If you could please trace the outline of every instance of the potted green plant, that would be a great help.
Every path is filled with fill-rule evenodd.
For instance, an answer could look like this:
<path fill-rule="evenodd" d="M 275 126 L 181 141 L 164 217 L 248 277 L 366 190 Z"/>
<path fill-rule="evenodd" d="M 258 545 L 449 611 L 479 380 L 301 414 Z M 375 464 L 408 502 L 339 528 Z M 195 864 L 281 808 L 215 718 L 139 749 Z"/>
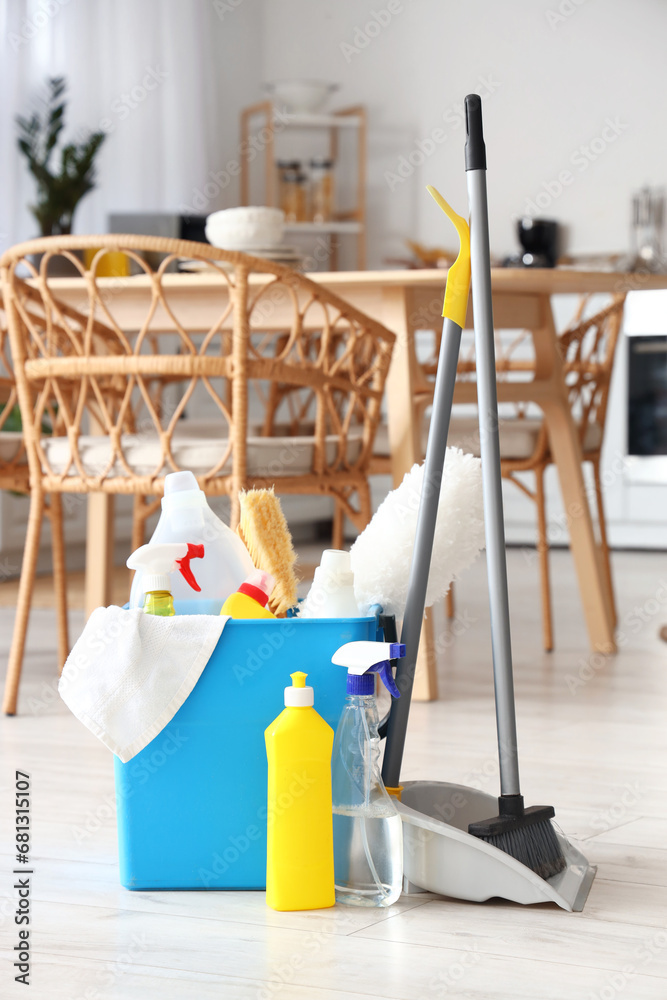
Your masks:
<path fill-rule="evenodd" d="M 102 131 L 84 133 L 78 142 L 71 142 L 60 148 L 60 168 L 52 169 L 50 162 L 64 124 L 66 80 L 63 76 L 48 79 L 48 91 L 42 110 L 34 110 L 28 119 L 17 115 L 18 147 L 27 160 L 28 166 L 37 183 L 37 202 L 29 207 L 38 222 L 42 236 L 67 234 L 71 232 L 73 216 L 79 201 L 95 187 L 94 160 L 107 135 Z"/>

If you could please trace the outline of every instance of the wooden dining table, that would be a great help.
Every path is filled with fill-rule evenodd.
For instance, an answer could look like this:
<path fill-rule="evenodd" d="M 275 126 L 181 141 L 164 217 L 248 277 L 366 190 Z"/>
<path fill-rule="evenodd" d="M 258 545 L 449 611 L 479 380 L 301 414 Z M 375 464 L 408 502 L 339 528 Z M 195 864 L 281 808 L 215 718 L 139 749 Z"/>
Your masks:
<path fill-rule="evenodd" d="M 559 478 L 582 607 L 592 650 L 608 654 L 616 650 L 613 619 L 583 479 L 579 438 L 569 406 L 552 307 L 552 296 L 563 295 L 624 292 L 667 288 L 667 276 L 570 269 L 516 269 L 491 270 L 495 330 L 522 329 L 531 333 L 535 360 L 533 376 L 529 381 L 498 381 L 498 402 L 535 403 L 542 409 Z M 397 336 L 387 387 L 387 417 L 393 482 L 397 485 L 414 463 L 423 459 L 420 410 L 413 404 L 417 385 L 423 384 L 415 348 L 415 331 L 439 327 L 446 276 L 445 269 L 313 273 L 308 276 L 392 330 Z M 112 497 L 98 493 L 89 497 L 86 610 L 110 602 Z M 166 275 L 162 282 L 180 322 L 192 332 L 205 331 L 220 308 L 220 280 L 209 272 Z M 108 285 L 116 321 L 126 330 L 137 329 L 145 314 L 146 277 L 98 278 L 100 288 Z M 436 696 L 435 659 L 428 648 L 432 643 L 431 624 L 428 617 L 414 696 L 427 700 Z M 85 309 L 87 293 L 83 278 L 63 278 L 52 281 L 55 295 L 77 308 Z M 455 403 L 471 403 L 477 400 L 474 382 L 458 382 Z M 253 273 L 249 282 L 259 285 L 271 276 Z M 471 305 L 466 326 L 472 327 Z"/>

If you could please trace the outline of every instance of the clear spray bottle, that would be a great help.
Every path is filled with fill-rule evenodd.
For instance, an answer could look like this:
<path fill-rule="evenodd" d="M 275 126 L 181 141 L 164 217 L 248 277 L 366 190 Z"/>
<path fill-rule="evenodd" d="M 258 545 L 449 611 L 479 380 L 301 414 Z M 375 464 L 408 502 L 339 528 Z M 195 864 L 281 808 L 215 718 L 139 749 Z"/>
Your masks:
<path fill-rule="evenodd" d="M 143 607 L 145 613 L 161 616 L 173 616 L 175 612 L 170 573 L 177 569 L 192 590 L 199 592 L 200 588 L 190 566 L 191 559 L 202 559 L 204 555 L 204 545 L 181 542 L 176 543 L 146 544 L 135 550 L 126 561 L 128 568 L 144 573 L 143 587 L 145 593 Z"/>
<path fill-rule="evenodd" d="M 405 656 L 405 646 L 401 644 L 361 641 L 348 643 L 338 649 L 331 661 L 348 669 L 346 702 L 336 731 L 332 760 L 332 785 L 335 881 L 336 901 L 346 904 L 364 906 L 389 906 L 399 898 L 402 888 L 403 865 L 402 820 L 382 781 L 379 762 L 380 751 L 379 722 L 375 692 L 375 673 L 379 675 L 393 697 L 399 697 L 388 660 Z"/>

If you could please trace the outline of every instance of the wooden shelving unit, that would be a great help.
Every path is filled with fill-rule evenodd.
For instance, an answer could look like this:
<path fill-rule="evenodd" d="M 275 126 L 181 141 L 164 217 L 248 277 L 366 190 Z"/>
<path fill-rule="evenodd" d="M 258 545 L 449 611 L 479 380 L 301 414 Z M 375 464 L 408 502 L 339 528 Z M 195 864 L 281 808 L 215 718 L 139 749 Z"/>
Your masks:
<path fill-rule="evenodd" d="M 240 116 L 241 146 L 240 200 L 242 205 L 261 204 L 279 208 L 276 178 L 276 135 L 288 129 L 328 129 L 328 155 L 334 162 L 334 171 L 338 170 L 339 135 L 341 129 L 355 130 L 357 140 L 356 163 L 356 196 L 354 205 L 347 210 L 337 209 L 331 222 L 294 222 L 286 224 L 286 232 L 296 234 L 348 235 L 356 239 L 356 265 L 358 270 L 365 270 L 366 248 L 365 232 L 366 224 L 365 185 L 366 167 L 366 112 L 364 106 L 353 106 L 329 114 L 283 113 L 270 101 L 263 101 L 243 109 Z M 250 163 L 259 153 L 264 156 L 264 191 L 260 199 L 251 201 Z M 337 269 L 337 251 L 335 247 L 331 251 L 332 271 Z"/>

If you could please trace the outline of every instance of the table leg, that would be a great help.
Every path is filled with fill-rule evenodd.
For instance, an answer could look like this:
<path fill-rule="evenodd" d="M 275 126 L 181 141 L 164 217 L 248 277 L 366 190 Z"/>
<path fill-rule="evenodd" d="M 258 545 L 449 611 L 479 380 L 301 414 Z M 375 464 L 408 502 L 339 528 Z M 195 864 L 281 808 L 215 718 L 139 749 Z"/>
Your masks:
<path fill-rule="evenodd" d="M 399 287 L 383 289 L 383 323 L 397 336 L 387 383 L 387 413 L 390 449 L 394 487 L 398 486 L 415 462 L 422 461 L 421 429 L 416 416 L 421 414 L 421 410 L 416 411 L 413 401 L 413 387 L 418 384 L 418 368 L 414 347 L 413 331 L 410 319 L 412 308 L 411 295 L 408 289 Z M 438 696 L 432 614 L 428 610 L 423 623 L 412 698 L 422 701 L 436 700 Z"/>
<path fill-rule="evenodd" d="M 114 499 L 112 495 L 103 493 L 90 493 L 87 498 L 87 532 L 85 582 L 85 610 L 87 618 L 98 606 L 108 606 L 112 599 L 113 546 L 114 542 Z"/>
<path fill-rule="evenodd" d="M 564 388 L 564 383 L 560 382 L 560 391 L 542 402 L 552 454 L 557 468 L 570 538 L 572 554 L 578 578 L 581 599 L 591 647 L 597 652 L 611 653 L 616 651 L 614 629 L 599 550 L 596 540 L 583 475 L 580 443 Z M 546 323 L 555 344 L 556 335 L 550 303 L 545 308 Z"/>
<path fill-rule="evenodd" d="M 413 333 L 410 323 L 410 295 L 408 290 L 400 288 L 383 290 L 383 322 L 396 336 L 386 388 L 388 430 L 394 489 L 399 485 L 414 463 L 423 460 L 420 429 L 418 425 L 413 399 L 413 390 L 417 382 L 417 364 L 414 349 Z"/>
<path fill-rule="evenodd" d="M 412 697 L 416 701 L 428 701 L 437 700 L 438 696 L 437 667 L 433 617 L 433 608 L 428 608 L 423 621 Z"/>

